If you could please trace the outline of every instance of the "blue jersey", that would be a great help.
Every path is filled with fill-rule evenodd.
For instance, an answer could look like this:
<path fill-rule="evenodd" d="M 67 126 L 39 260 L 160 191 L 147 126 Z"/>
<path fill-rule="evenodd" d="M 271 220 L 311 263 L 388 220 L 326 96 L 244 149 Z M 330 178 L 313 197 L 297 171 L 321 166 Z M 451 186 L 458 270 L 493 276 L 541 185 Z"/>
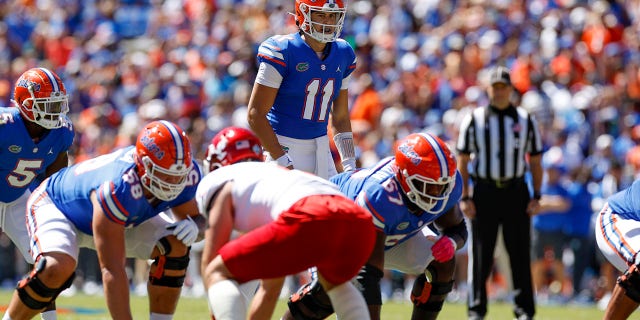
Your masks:
<path fill-rule="evenodd" d="M 590 236 L 592 233 L 590 229 L 591 217 L 593 213 L 591 208 L 592 196 L 584 183 L 576 181 L 573 181 L 568 187 L 567 191 L 572 203 L 571 207 L 566 214 L 567 218 L 563 230 L 564 233 L 571 236 L 582 237 Z"/>
<path fill-rule="evenodd" d="M 549 211 L 542 214 L 536 215 L 532 218 L 532 224 L 535 230 L 550 232 L 559 231 L 562 230 L 567 220 L 567 216 L 565 212 Z M 543 195 L 558 196 L 568 200 L 569 196 L 567 190 L 559 183 L 552 184 L 544 183 L 541 187 L 541 192 Z"/>
<path fill-rule="evenodd" d="M 0 108 L 0 136 L 4 137 L 0 141 L 0 173 L 2 177 L 0 181 L 0 202 L 8 203 L 17 199 L 33 184 L 39 184 L 38 176 L 43 175 L 48 167 L 55 161 L 60 153 L 67 151 L 73 142 L 74 132 L 71 122 L 66 116 L 62 117 L 63 127 L 50 130 L 36 144 L 31 138 L 25 126 L 25 121 L 30 121 L 23 118 L 18 108 Z"/>
<path fill-rule="evenodd" d="M 62 212 L 78 229 L 87 234 L 92 235 L 92 204 L 89 195 L 95 190 L 99 202 L 105 215 L 110 220 L 126 227 L 138 225 L 143 222 L 170 208 L 184 203 L 194 198 L 197 185 L 201 177 L 197 164 L 193 162 L 193 168 L 189 174 L 187 185 L 180 195 L 172 201 L 160 201 L 154 208 L 143 194 L 143 187 L 137 174 L 133 156 L 135 148 L 131 146 L 77 164 L 59 171 L 51 176 L 46 186 L 46 190 L 53 202 Z"/>
<path fill-rule="evenodd" d="M 608 203 L 613 212 L 625 218 L 640 221 L 640 196 L 640 180 L 635 180 L 631 186 L 614 194 L 608 198 Z"/>
<path fill-rule="evenodd" d="M 386 234 L 385 250 L 401 243 L 444 214 L 456 204 L 462 195 L 462 178 L 456 170 L 456 179 L 454 188 L 442 211 L 436 215 L 423 212 L 417 215 L 411 212 L 404 203 L 409 200 L 401 190 L 392 167 L 394 157 L 389 157 L 382 160 L 374 167 L 353 172 L 346 172 L 333 176 L 330 180 L 338 185 L 341 191 L 350 198 L 355 200 L 358 205 L 366 209 L 372 214 L 374 223 L 378 229 Z M 440 203 L 435 206 L 443 205 Z"/>
<path fill-rule="evenodd" d="M 267 117 L 275 133 L 284 136 L 297 139 L 313 139 L 327 134 L 327 122 L 334 101 L 338 96 L 344 78 L 348 77 L 356 69 L 356 58 L 353 48 L 345 41 L 341 39 L 327 44 L 329 53 L 322 61 L 297 32 L 293 34 L 273 36 L 262 43 L 259 49 L 257 57 L 259 63 L 266 63 L 274 67 L 283 78 L 273 105 Z"/>

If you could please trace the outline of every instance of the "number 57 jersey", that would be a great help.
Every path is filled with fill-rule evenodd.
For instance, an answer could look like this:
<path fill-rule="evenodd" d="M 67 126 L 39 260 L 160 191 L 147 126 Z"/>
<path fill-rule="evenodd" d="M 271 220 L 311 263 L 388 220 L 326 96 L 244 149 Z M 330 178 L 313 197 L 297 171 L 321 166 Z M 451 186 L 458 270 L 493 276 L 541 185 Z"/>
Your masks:
<path fill-rule="evenodd" d="M 137 174 L 134 159 L 135 147 L 131 146 L 74 165 L 54 174 L 47 180 L 46 191 L 57 208 L 81 231 L 93 236 L 92 226 L 93 208 L 89 195 L 95 190 L 97 198 L 102 210 L 109 220 L 126 227 L 136 226 L 161 212 L 186 202 L 194 198 L 197 185 L 201 177 L 198 167 L 194 160 L 187 179 L 187 185 L 177 198 L 170 201 L 160 201 L 153 207 L 143 193 L 143 187 Z"/>
<path fill-rule="evenodd" d="M 371 213 L 375 225 L 378 229 L 386 234 L 385 250 L 405 241 L 415 234 L 420 233 L 420 230 L 450 210 L 457 202 L 462 192 L 462 178 L 457 171 L 455 185 L 448 199 L 439 201 L 446 201 L 442 211 L 436 215 L 425 212 L 418 207 L 412 204 L 401 189 L 395 177 L 394 158 L 389 157 L 382 160 L 374 167 L 350 172 L 346 172 L 333 176 L 330 180 L 339 186 L 341 192 Z"/>

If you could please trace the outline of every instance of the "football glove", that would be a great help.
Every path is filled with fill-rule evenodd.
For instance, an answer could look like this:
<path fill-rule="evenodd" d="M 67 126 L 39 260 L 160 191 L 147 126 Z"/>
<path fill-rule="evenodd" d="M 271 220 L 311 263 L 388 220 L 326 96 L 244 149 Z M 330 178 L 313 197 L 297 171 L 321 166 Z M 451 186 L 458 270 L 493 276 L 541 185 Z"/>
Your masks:
<path fill-rule="evenodd" d="M 437 262 L 445 262 L 451 260 L 454 256 L 456 249 L 456 245 L 455 241 L 451 238 L 447 236 L 442 236 L 433 244 L 432 248 L 432 254 L 434 258 Z"/>
<path fill-rule="evenodd" d="M 187 246 L 191 246 L 196 239 L 198 235 L 198 228 L 197 224 L 193 221 L 191 217 L 187 216 L 187 218 L 173 223 L 167 226 L 167 230 L 173 230 L 173 235 L 175 235 L 177 239 L 183 242 Z"/>

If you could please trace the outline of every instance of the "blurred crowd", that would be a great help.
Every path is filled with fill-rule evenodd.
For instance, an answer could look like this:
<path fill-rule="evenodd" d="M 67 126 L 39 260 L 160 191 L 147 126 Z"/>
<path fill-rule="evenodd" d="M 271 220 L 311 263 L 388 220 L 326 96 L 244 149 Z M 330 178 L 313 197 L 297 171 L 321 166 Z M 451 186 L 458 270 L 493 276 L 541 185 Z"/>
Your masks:
<path fill-rule="evenodd" d="M 566 231 L 567 236 L 591 237 L 590 217 L 602 206 L 605 197 L 629 184 L 640 172 L 640 0 L 535 0 L 523 1 L 493 0 L 360 0 L 347 2 L 348 12 L 342 37 L 354 47 L 359 62 L 349 87 L 352 122 L 360 165 L 365 167 L 390 154 L 394 141 L 412 132 L 426 130 L 455 144 L 459 121 L 473 107 L 486 105 L 487 70 L 494 65 L 508 66 L 517 93 L 512 100 L 534 113 L 541 126 L 546 149 L 553 150 L 554 157 L 546 162 L 549 167 L 561 167 L 559 181 L 569 186 L 577 182 L 590 197 L 575 199 L 557 224 L 570 227 L 582 222 L 577 230 Z M 70 115 L 77 132 L 71 158 L 75 163 L 132 143 L 141 125 L 154 119 L 171 119 L 187 130 L 199 160 L 214 133 L 229 125 L 246 126 L 246 107 L 257 69 L 255 57 L 259 43 L 271 35 L 297 31 L 292 15 L 294 0 L 80 0 L 21 0 L 0 2 L 0 105 L 9 106 L 15 80 L 23 71 L 36 66 L 48 67 L 60 75 L 70 95 Z M 560 259 L 568 273 L 572 273 L 577 259 L 589 259 L 583 272 L 599 279 L 602 263 L 593 244 L 587 256 Z M 603 295 L 595 292 L 602 282 L 572 286 L 588 290 L 591 298 Z"/>

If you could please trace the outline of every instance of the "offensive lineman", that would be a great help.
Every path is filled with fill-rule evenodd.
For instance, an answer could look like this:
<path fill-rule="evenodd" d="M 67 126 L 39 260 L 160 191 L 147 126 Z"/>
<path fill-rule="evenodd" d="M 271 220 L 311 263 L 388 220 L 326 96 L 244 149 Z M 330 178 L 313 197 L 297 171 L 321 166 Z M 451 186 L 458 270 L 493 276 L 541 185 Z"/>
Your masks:
<path fill-rule="evenodd" d="M 149 276 L 150 320 L 171 319 L 175 311 L 189 260 L 188 255 L 189 247 L 204 229 L 204 217 L 197 214 L 197 207 L 194 197 L 200 174 L 197 166 L 192 159 L 190 145 L 186 133 L 176 125 L 167 121 L 154 121 L 145 126 L 140 132 L 135 145 L 66 168 L 48 178 L 30 196 L 27 205 L 27 228 L 32 240 L 31 253 L 36 265 L 31 273 L 18 284 L 3 320 L 29 319 L 56 298 L 58 294 L 70 285 L 74 277 L 79 247 L 96 248 L 102 273 L 106 301 L 112 319 L 132 319 L 129 301 L 129 284 L 125 268 L 125 257 L 154 259 Z M 172 209 L 177 222 L 159 212 Z"/>
<path fill-rule="evenodd" d="M 636 199 L 640 191 L 640 180 L 636 180 L 629 188 L 620 191 L 610 197 L 597 217 L 595 232 L 598 246 L 604 256 L 620 271 L 625 273 L 618 279 L 607 307 L 603 319 L 609 320 L 618 319 L 627 319 L 640 304 L 640 257 L 638 253 L 640 249 L 640 205 Z"/>
<path fill-rule="evenodd" d="M 376 244 L 372 253 L 357 279 L 369 307 L 371 319 L 380 319 L 382 301 L 379 282 L 383 275 L 383 269 L 394 269 L 407 274 L 418 275 L 413 287 L 411 297 L 413 304 L 412 319 L 435 319 L 442 307 L 447 294 L 452 290 L 455 264 L 454 255 L 456 249 L 463 246 L 467 238 L 467 230 L 463 217 L 454 207 L 461 195 L 461 178 L 456 169 L 456 161 L 448 146 L 440 139 L 429 134 L 411 134 L 398 143 L 394 157 L 385 158 L 372 168 L 343 173 L 331 178 L 347 196 L 355 200 L 357 204 L 369 211 L 378 230 Z M 334 312 L 324 295 L 323 288 L 315 281 L 311 281 L 291 297 L 283 319 L 324 319 Z M 431 224 L 438 229 L 438 234 L 431 229 Z"/>

